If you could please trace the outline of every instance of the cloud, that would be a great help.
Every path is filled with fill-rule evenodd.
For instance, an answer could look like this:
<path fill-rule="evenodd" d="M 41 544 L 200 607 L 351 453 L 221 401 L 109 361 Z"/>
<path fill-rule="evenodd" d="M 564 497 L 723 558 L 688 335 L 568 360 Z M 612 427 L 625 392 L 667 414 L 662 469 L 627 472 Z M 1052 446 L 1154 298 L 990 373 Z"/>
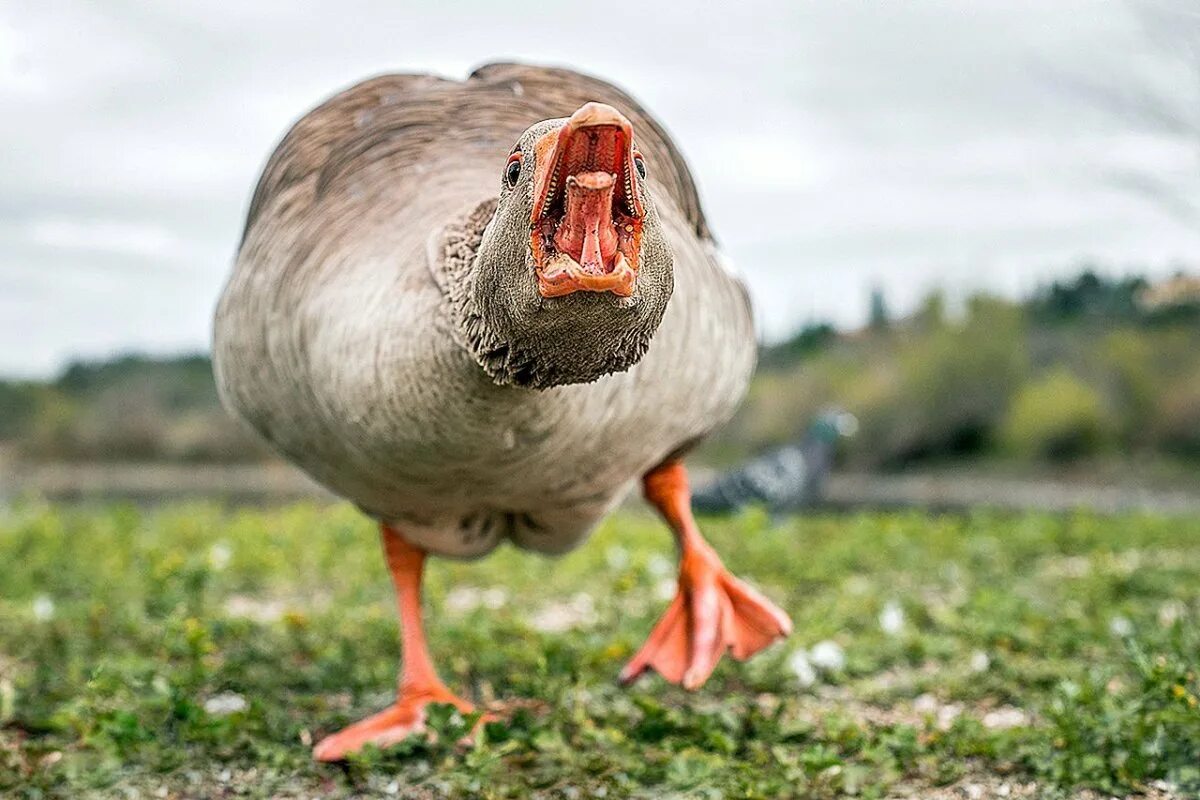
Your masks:
<path fill-rule="evenodd" d="M 521 11 L 480 0 L 422 4 L 374 0 L 221 4 L 196 0 L 110 4 L 65 0 L 0 15 L 0 153 L 0 368 L 0 373 L 46 374 L 75 354 L 206 347 L 211 310 L 231 262 L 254 181 L 271 149 L 293 120 L 321 99 L 366 75 L 415 69 L 460 77 L 480 62 L 507 58 L 572 65 L 622 83 L 659 115 L 692 161 L 711 222 L 728 254 L 750 282 L 765 333 L 779 336 L 807 318 L 861 321 L 870 285 L 882 284 L 894 309 L 901 310 L 934 285 L 1014 291 L 1088 255 L 1120 262 L 1200 258 L 1200 231 L 1166 215 L 1148 199 L 1120 190 L 1108 176 L 1140 171 L 1200 185 L 1191 149 L 1062 91 L 1037 66 L 1117 81 L 1134 65 L 1149 65 L 1163 91 L 1187 92 L 1124 5 L 1070 0 L 1024 14 L 997 0 L 957 8 L 940 3 L 828 4 L 751 1 L 731 15 L 725 6 L 672 0 L 645 5 L 621 30 L 621 46 L 591 46 L 579 33 L 598 24 L 589 6 L 529 3 Z"/>
<path fill-rule="evenodd" d="M 31 242 L 51 248 L 148 256 L 162 256 L 178 243 L 171 233 L 160 226 L 152 223 L 129 223 L 117 220 L 52 218 L 35 219 L 28 225 L 28 236 Z"/>

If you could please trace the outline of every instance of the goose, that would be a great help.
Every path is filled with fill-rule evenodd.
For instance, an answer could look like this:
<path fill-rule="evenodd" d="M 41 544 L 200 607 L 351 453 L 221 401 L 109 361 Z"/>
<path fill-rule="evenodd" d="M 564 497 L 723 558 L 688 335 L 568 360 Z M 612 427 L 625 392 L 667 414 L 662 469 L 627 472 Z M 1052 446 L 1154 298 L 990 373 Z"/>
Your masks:
<path fill-rule="evenodd" d="M 420 604 L 425 557 L 480 558 L 504 542 L 551 556 L 575 548 L 636 482 L 673 532 L 679 556 L 678 593 L 619 677 L 627 685 L 650 670 L 691 690 L 703 685 L 724 653 L 742 660 L 791 632 L 790 618 L 764 595 L 729 573 L 692 518 L 684 454 L 736 410 L 757 359 L 754 329 L 746 288 L 726 268 L 705 220 L 691 173 L 663 127 L 628 95 L 608 83 L 570 70 L 492 63 L 457 81 L 417 73 L 377 76 L 338 93 L 295 122 L 269 159 L 253 194 L 235 264 L 217 305 L 213 341 L 214 371 L 223 403 L 293 464 L 377 521 L 398 604 L 402 658 L 394 704 L 317 742 L 312 755 L 322 761 L 340 760 L 369 744 L 384 748 L 421 729 L 429 703 L 474 708 L 441 682 L 427 647 Z"/>

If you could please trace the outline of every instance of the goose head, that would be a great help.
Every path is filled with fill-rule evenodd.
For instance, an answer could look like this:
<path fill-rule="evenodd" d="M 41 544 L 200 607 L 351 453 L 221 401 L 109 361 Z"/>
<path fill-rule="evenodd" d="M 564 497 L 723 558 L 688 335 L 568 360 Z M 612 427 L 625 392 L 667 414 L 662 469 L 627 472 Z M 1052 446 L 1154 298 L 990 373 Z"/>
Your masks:
<path fill-rule="evenodd" d="M 495 346 L 503 350 L 503 369 L 491 372 L 496 381 L 540 388 L 593 381 L 605 374 L 627 370 L 645 354 L 673 291 L 673 257 L 646 178 L 652 168 L 638 151 L 631 122 L 614 107 L 590 101 L 568 117 L 543 121 L 525 130 L 499 168 L 501 185 L 494 213 L 482 235 L 474 267 L 473 300 Z"/>

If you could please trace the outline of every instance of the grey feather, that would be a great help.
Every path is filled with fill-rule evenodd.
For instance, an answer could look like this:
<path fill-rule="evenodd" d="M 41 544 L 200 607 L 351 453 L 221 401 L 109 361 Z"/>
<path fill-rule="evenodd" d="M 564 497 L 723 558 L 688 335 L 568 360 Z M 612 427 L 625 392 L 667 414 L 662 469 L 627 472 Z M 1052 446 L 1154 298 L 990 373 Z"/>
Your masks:
<path fill-rule="evenodd" d="M 684 444 L 704 436 L 732 413 L 745 390 L 754 362 L 753 325 L 744 287 L 721 267 L 687 167 L 659 124 L 622 92 L 596 79 L 563 70 L 492 64 L 461 83 L 414 75 L 379 77 L 350 88 L 309 113 L 294 126 L 269 160 L 253 198 L 236 264 L 221 298 L 215 321 L 214 362 L 222 398 L 230 409 L 311 476 L 432 552 L 461 557 L 481 556 L 506 539 L 543 552 L 559 552 L 576 545 L 637 478 Z M 533 277 L 491 270 L 481 254 L 489 224 L 500 237 L 506 233 L 496 215 L 501 173 L 509 150 L 533 124 L 569 114 L 590 99 L 610 103 L 628 116 L 652 173 L 646 183 L 665 248 L 658 274 L 646 269 L 628 309 L 598 296 L 561 298 L 538 304 L 531 320 L 506 330 L 489 304 L 498 292 L 528 295 Z M 480 294 L 488 280 L 503 282 Z"/>

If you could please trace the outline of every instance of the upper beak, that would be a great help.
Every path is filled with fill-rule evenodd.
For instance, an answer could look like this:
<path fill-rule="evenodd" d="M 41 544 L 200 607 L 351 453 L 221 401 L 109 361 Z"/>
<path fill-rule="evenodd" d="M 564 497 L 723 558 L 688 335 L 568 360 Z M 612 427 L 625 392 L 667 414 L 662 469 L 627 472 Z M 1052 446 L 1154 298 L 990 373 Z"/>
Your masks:
<path fill-rule="evenodd" d="M 633 173 L 633 131 L 631 122 L 613 106 L 597 102 L 588 102 L 575 111 L 559 131 L 553 147 L 543 165 L 539 163 L 535 183 L 534 205 L 531 216 L 531 224 L 536 224 L 557 193 L 561 190 L 577 161 L 592 169 L 614 172 L 631 216 L 639 219 L 644 216 L 644 205 L 635 187 L 636 183 Z M 614 132 L 616 136 L 602 136 L 605 130 Z"/>

